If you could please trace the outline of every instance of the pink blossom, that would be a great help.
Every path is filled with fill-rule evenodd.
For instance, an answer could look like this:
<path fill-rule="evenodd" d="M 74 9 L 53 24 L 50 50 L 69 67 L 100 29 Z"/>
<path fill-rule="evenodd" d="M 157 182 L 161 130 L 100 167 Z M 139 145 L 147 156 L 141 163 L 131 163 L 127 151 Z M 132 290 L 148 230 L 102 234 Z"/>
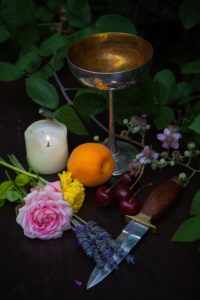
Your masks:
<path fill-rule="evenodd" d="M 59 192 L 54 192 L 48 189 L 52 185 L 47 185 L 46 187 L 40 190 L 35 190 L 30 193 L 26 196 L 24 200 L 25 202 L 24 206 L 20 208 L 16 221 L 22 226 L 25 235 L 30 238 L 49 239 L 61 237 L 64 231 L 70 228 L 70 223 L 72 215 L 72 210 L 65 200 L 64 202 L 63 194 Z"/>
<path fill-rule="evenodd" d="M 81 286 L 82 284 L 83 283 L 79 280 L 74 280 L 74 282 L 77 286 Z"/>
<path fill-rule="evenodd" d="M 147 124 L 147 120 L 146 115 L 138 116 L 134 115 L 136 116 L 133 116 L 131 117 L 131 121 L 132 125 L 141 127 L 142 126 L 146 125 Z"/>
<path fill-rule="evenodd" d="M 161 133 L 157 134 L 157 139 L 163 142 L 162 145 L 163 148 L 167 149 L 171 148 L 170 147 L 174 149 L 178 149 L 179 147 L 179 145 L 178 140 L 183 136 L 180 133 L 175 131 L 170 128 L 165 128 L 163 132 L 164 133 Z"/>
<path fill-rule="evenodd" d="M 157 153 L 148 146 L 145 146 L 143 150 L 140 154 L 140 157 L 139 162 L 142 164 L 150 164 L 152 160 L 156 160 L 158 157 L 158 153 Z"/>

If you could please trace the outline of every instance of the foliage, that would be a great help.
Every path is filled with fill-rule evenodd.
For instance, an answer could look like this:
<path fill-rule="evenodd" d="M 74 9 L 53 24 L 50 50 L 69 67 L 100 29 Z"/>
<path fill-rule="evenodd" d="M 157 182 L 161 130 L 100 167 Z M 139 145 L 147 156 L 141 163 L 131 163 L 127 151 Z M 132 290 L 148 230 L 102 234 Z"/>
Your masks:
<path fill-rule="evenodd" d="M 200 240 L 200 191 L 198 191 L 195 195 L 192 202 L 190 214 L 191 214 L 191 217 L 187 219 L 184 223 L 182 223 L 174 235 L 172 239 L 174 241 L 185 242 L 189 242 L 193 241 Z M 200 251 L 200 248 L 197 250 Z"/>
<path fill-rule="evenodd" d="M 74 95 L 74 104 L 73 108 L 63 104 L 60 98 L 58 88 L 52 84 L 52 77 L 66 65 L 66 53 L 71 44 L 83 37 L 91 34 L 109 31 L 119 31 L 133 34 L 146 35 L 145 28 L 155 24 L 159 25 L 163 21 L 178 25 L 183 34 L 168 54 L 166 61 L 174 63 L 174 71 L 167 69 L 157 71 L 153 77 L 145 76 L 137 85 L 126 90 L 115 92 L 115 108 L 116 122 L 122 124 L 124 117 L 130 117 L 133 112 L 144 113 L 151 115 L 157 129 L 162 129 L 172 122 L 177 122 L 186 134 L 192 134 L 199 142 L 198 133 L 196 127 L 200 114 L 200 106 L 195 111 L 191 108 L 199 98 L 200 66 L 197 54 L 199 50 L 200 44 L 196 39 L 200 26 L 199 10 L 200 6 L 195 0 L 191 1 L 187 0 L 172 2 L 168 0 L 161 4 L 159 0 L 143 1 L 125 1 L 122 6 L 121 1 L 105 1 L 102 10 L 98 10 L 98 1 L 92 1 L 60 0 L 36 1 L 30 0 L 5 0 L 0 2 L 0 42 L 10 49 L 14 45 L 16 62 L 0 61 L 0 81 L 11 81 L 24 78 L 27 95 L 35 102 L 44 109 L 49 109 L 54 117 L 67 124 L 69 130 L 76 134 L 89 134 L 85 127 L 91 120 L 91 116 L 97 115 L 107 109 L 107 95 L 90 88 L 83 88 Z M 180 50 L 184 43 L 191 44 L 189 35 L 193 40 L 193 50 L 190 56 L 190 47 L 184 47 L 185 56 L 181 54 L 180 61 Z M 151 36 L 147 37 L 151 43 Z M 77 120 L 75 126 L 73 120 Z"/>
<path fill-rule="evenodd" d="M 49 115 L 66 124 L 70 131 L 76 134 L 87 135 L 90 122 L 95 121 L 96 116 L 107 109 L 108 94 L 90 88 L 81 88 L 74 96 L 73 102 L 68 96 L 57 74 L 66 64 L 67 51 L 72 44 L 79 39 L 88 35 L 104 32 L 115 32 L 119 31 L 143 36 L 152 43 L 158 53 L 161 49 L 164 53 L 164 63 L 150 75 L 145 75 L 138 84 L 125 90 L 114 92 L 115 102 L 115 121 L 122 126 L 124 118 L 129 118 L 135 113 L 144 113 L 151 117 L 157 129 L 163 129 L 171 123 L 178 125 L 185 138 L 200 144 L 200 106 L 199 102 L 200 82 L 200 62 L 199 58 L 200 44 L 200 1 L 192 0 L 168 1 L 151 0 L 147 1 L 129 0 L 120 1 L 114 0 L 100 1 L 104 3 L 99 7 L 99 1 L 75 0 L 50 0 L 44 1 L 22 0 L 0 0 L 0 44 L 12 54 L 12 58 L 6 57 L 5 61 L 0 61 L 0 81 L 12 81 L 24 78 L 27 95 Z M 0 188 L 1 205 L 5 194 L 13 201 L 19 196 L 12 190 L 13 186 L 19 185 L 23 177 L 19 177 L 15 183 L 5 182 Z M 195 212 L 196 216 L 187 221 L 192 225 L 200 216 Z M 170 27 L 174 34 L 174 39 L 170 39 Z M 154 61 L 158 61 L 158 54 L 155 54 Z M 166 44 L 166 36 L 169 36 L 169 40 Z M 68 101 L 63 106 L 63 100 Z M 158 28 L 162 36 L 158 35 Z M 59 98 L 61 93 L 64 98 Z"/>

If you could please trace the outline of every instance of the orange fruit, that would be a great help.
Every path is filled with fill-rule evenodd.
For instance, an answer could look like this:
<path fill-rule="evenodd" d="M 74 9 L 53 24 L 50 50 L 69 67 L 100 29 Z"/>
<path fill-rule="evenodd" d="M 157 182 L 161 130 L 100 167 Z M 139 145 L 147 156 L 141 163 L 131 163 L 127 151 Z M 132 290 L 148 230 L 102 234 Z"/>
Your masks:
<path fill-rule="evenodd" d="M 107 181 L 111 177 L 114 170 L 115 165 L 113 157 L 111 151 L 107 147 L 102 144 L 96 143 L 85 143 L 76 147 L 71 153 L 68 160 L 67 164 L 67 168 L 69 172 L 71 172 L 73 177 L 78 179 L 84 186 L 92 187 L 100 185 Z"/>

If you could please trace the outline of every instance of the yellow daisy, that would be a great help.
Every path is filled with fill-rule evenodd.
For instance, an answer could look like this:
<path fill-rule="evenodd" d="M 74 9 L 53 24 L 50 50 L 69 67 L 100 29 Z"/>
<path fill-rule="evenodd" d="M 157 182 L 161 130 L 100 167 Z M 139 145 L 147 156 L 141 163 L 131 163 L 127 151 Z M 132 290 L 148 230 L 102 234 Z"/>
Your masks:
<path fill-rule="evenodd" d="M 70 172 L 64 172 L 60 174 L 59 175 L 63 192 L 65 201 L 67 201 L 71 206 L 74 212 L 76 212 L 80 209 L 83 204 L 85 198 L 85 194 L 83 185 L 76 179 L 72 179 L 71 174 Z"/>

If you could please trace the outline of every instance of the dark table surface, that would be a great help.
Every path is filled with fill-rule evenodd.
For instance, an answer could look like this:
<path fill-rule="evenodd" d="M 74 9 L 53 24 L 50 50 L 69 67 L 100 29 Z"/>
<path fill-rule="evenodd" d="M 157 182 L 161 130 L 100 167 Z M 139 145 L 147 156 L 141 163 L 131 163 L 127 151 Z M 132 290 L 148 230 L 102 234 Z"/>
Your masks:
<path fill-rule="evenodd" d="M 0 299 L 59 299 L 95 300 L 102 299 L 143 299 L 147 300 L 154 299 L 175 299 L 179 300 L 192 299 L 197 299 L 200 290 L 199 283 L 200 257 L 197 251 L 197 243 L 184 243 L 172 242 L 171 239 L 178 227 L 189 215 L 191 201 L 199 186 L 200 179 L 197 175 L 188 186 L 182 190 L 179 199 L 173 208 L 157 224 L 157 234 L 148 232 L 134 250 L 136 265 L 130 265 L 124 261 L 120 266 L 119 270 L 114 272 L 101 283 L 87 291 L 86 286 L 89 276 L 95 265 L 92 260 L 85 255 L 82 249 L 78 244 L 72 231 L 66 231 L 60 239 L 46 241 L 29 239 L 23 235 L 22 229 L 16 222 L 15 209 L 14 205 L 8 203 L 0 209 Z M 6 158 L 7 154 L 14 153 L 22 162 L 26 163 L 25 156 L 24 131 L 32 122 L 42 118 L 38 113 L 38 106 L 31 101 L 25 94 L 24 82 L 20 80 L 12 83 L 1 83 L 0 88 L 1 107 L 0 118 L 0 139 L 1 149 L 0 156 Z M 125 224 L 124 219 L 115 206 L 105 209 L 97 207 L 95 201 L 95 187 L 86 190 L 86 201 L 79 213 L 86 220 L 93 219 L 101 226 L 106 228 L 114 238 L 118 235 Z M 154 187 L 179 172 L 177 167 L 155 172 L 148 170 L 143 178 L 143 182 L 153 182 Z M 92 139 L 92 136 L 86 137 L 75 136 L 69 133 L 68 138 L 70 152 L 76 145 Z M 4 168 L 0 168 L 0 180 L 5 180 Z M 75 280 L 82 281 L 82 286 L 75 285 Z M 141 201 L 144 199 L 146 192 L 141 193 Z M 49 177 L 54 180 L 55 176 Z"/>

